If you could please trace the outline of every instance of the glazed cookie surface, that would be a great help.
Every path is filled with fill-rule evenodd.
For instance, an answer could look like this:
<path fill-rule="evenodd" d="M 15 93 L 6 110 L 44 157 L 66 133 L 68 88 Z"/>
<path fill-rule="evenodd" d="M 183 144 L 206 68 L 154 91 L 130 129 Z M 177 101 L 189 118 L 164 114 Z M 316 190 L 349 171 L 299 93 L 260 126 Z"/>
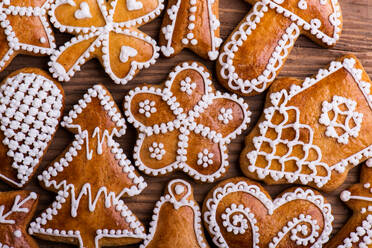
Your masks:
<path fill-rule="evenodd" d="M 148 236 L 146 238 L 143 245 L 139 248 L 177 247 L 188 248 L 210 248 L 205 238 L 203 228 L 201 222 L 201 213 L 197 202 L 194 200 L 193 191 L 189 183 L 180 179 L 174 179 L 168 183 L 164 194 L 156 204 L 153 215 Z"/>
<path fill-rule="evenodd" d="M 31 219 L 32 218 L 37 206 L 38 198 L 37 194 L 33 192 L 23 191 L 11 191 L 7 192 L 0 192 L 0 248 L 35 248 L 39 247 L 35 241 L 27 233 L 26 228 Z"/>
<path fill-rule="evenodd" d="M 360 175 L 360 183 L 354 185 L 342 192 L 340 196 L 341 200 L 345 202 L 347 206 L 353 210 L 353 215 L 338 233 L 331 240 L 326 246 L 330 248 L 335 247 L 339 248 L 356 247 L 361 247 L 368 248 L 372 247 L 372 159 L 368 159 L 364 167 L 362 167 Z"/>
<path fill-rule="evenodd" d="M 99 59 L 105 70 L 115 83 L 120 84 L 125 84 L 133 78 L 141 69 L 146 68 L 153 64 L 158 56 L 159 47 L 156 46 L 156 41 L 138 29 L 138 27 L 156 18 L 164 7 L 162 0 L 57 0 L 52 4 L 50 12 L 51 20 L 54 26 L 62 32 L 66 32 L 77 35 L 62 46 L 51 55 L 50 70 L 54 77 L 61 81 L 69 81 L 76 71 L 79 71 L 81 66 L 88 60 L 95 57 Z"/>
<path fill-rule="evenodd" d="M 125 204 L 121 198 L 139 194 L 147 185 L 131 164 L 114 138 L 125 134 L 125 122 L 109 91 L 102 85 L 94 85 L 65 117 L 61 125 L 66 128 L 75 135 L 75 139 L 57 159 L 38 177 L 42 186 L 46 189 L 57 193 L 56 200 L 30 225 L 29 233 L 46 240 L 74 244 L 80 247 L 94 248 L 92 247 L 126 245 L 140 242 L 145 236 L 143 225 Z"/>
<path fill-rule="evenodd" d="M 327 47 L 333 46 L 339 39 L 342 28 L 342 16 L 340 6 L 337 0 L 247 0 L 253 6 L 251 10 L 247 15 L 233 31 L 222 46 L 216 69 L 218 78 L 221 84 L 229 90 L 242 95 L 256 95 L 261 93 L 270 86 L 283 66 L 295 43 L 300 34 L 305 35 L 318 44 Z"/>
<path fill-rule="evenodd" d="M 358 60 L 353 55 L 349 55 L 332 62 L 328 68 L 319 70 L 318 74 L 311 78 L 306 78 L 303 82 L 294 78 L 290 78 L 278 80 L 272 85 L 268 93 L 264 111 L 256 126 L 246 138 L 246 146 L 241 154 L 240 165 L 243 172 L 246 176 L 264 181 L 269 184 L 290 183 L 296 183 L 307 184 L 328 191 L 334 190 L 343 183 L 350 169 L 372 156 L 372 135 L 371 131 L 372 109 L 371 81 Z"/>
<path fill-rule="evenodd" d="M 175 170 L 182 170 L 196 180 L 204 182 L 211 182 L 225 174 L 229 165 L 228 161 L 227 144 L 244 130 L 250 121 L 250 112 L 246 103 L 235 95 L 224 94 L 214 90 L 211 79 L 206 67 L 196 62 L 187 62 L 179 65 L 170 73 L 164 87 L 154 86 L 149 86 L 134 89 L 125 97 L 124 108 L 128 121 L 133 124 L 139 133 L 134 152 L 135 165 L 144 173 L 155 176 L 168 174 Z"/>
<path fill-rule="evenodd" d="M 327 242 L 332 231 L 332 225 L 333 217 L 331 213 L 331 206 L 320 193 L 309 188 L 303 187 L 291 188 L 286 190 L 273 200 L 261 185 L 245 178 L 232 178 L 221 182 L 210 191 L 204 200 L 203 211 L 203 216 L 205 225 L 210 234 L 215 245 L 219 247 L 256 247 L 254 248 L 263 247 L 320 247 Z"/>
<path fill-rule="evenodd" d="M 22 187 L 29 182 L 33 175 L 36 171 L 52 140 L 56 131 L 64 109 L 64 92 L 61 86 L 45 72 L 36 68 L 24 68 L 10 74 L 0 85 L 0 161 L 0 178 L 11 185 L 17 187 Z"/>
<path fill-rule="evenodd" d="M 205 59 L 214 60 L 218 58 L 218 51 L 222 41 L 220 37 L 220 25 L 218 9 L 219 1 L 217 0 L 172 0 L 168 2 L 168 8 L 163 19 L 160 35 L 161 52 L 167 57 L 176 55 L 184 48 L 188 48 Z"/>
<path fill-rule="evenodd" d="M 0 2 L 0 71 L 4 70 L 17 54 L 38 55 L 50 55 L 54 50 L 56 46 L 55 44 L 54 35 L 47 18 L 47 13 L 50 7 L 51 0 L 4 0 Z"/>

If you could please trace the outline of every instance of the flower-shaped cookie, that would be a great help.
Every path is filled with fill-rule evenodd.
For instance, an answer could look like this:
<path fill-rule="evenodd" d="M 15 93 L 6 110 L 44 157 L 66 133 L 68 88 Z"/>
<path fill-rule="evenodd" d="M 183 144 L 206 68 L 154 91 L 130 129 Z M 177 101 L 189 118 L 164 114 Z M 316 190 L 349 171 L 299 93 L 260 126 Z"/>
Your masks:
<path fill-rule="evenodd" d="M 164 7 L 162 0 L 56 0 L 50 9 L 51 21 L 61 32 L 66 32 L 77 35 L 62 46 L 51 56 L 50 71 L 53 75 L 61 81 L 68 81 L 80 67 L 88 60 L 95 57 L 99 59 L 107 74 L 118 84 L 125 84 L 135 76 L 142 68 L 146 68 L 153 64 L 158 56 L 159 49 L 153 39 L 149 36 L 137 29 L 137 27 L 148 22 L 158 16 Z"/>
<path fill-rule="evenodd" d="M 55 45 L 54 36 L 47 18 L 47 11 L 50 7 L 50 0 L 31 0 L 27 1 L 21 0 L 4 0 L 0 2 L 0 63 L 0 71 L 2 71 L 12 60 L 17 54 L 40 55 L 50 54 L 54 51 Z"/>
<path fill-rule="evenodd" d="M 235 95 L 223 94 L 213 89 L 210 75 L 205 66 L 195 62 L 179 64 L 170 75 L 163 88 L 156 86 L 137 88 L 129 92 L 125 99 L 124 108 L 129 121 L 139 130 L 139 136 L 134 151 L 135 163 L 139 169 L 150 175 L 163 175 L 176 170 L 182 170 L 195 179 L 204 182 L 212 182 L 224 174 L 228 165 L 226 144 L 242 132 L 250 121 L 250 112 L 246 103 Z"/>

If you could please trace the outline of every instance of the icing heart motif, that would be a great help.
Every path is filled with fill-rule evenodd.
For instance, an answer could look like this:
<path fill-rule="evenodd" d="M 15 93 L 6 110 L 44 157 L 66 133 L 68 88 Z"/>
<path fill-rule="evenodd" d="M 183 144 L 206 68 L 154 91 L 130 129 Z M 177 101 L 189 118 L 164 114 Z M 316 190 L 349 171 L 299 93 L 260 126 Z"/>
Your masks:
<path fill-rule="evenodd" d="M 257 183 L 244 178 L 232 178 L 219 183 L 216 187 L 209 192 L 204 202 L 203 211 L 204 222 L 215 244 L 219 247 L 284 247 L 320 247 L 327 242 L 332 231 L 332 222 L 334 218 L 331 213 L 331 205 L 317 192 L 309 188 L 300 187 L 288 189 L 282 193 L 273 201 L 262 186 Z"/>
<path fill-rule="evenodd" d="M 122 46 L 121 48 L 120 57 L 120 61 L 124 63 L 126 63 L 130 57 L 135 57 L 138 53 L 139 52 L 135 49 L 131 47 L 127 46 Z"/>
<path fill-rule="evenodd" d="M 64 104 L 64 99 L 63 90 L 60 85 L 56 83 L 44 72 L 38 69 L 28 68 L 16 72 L 7 78 L 0 88 L 0 127 L 1 131 L 0 136 L 2 143 L 0 143 L 0 159 L 4 165 L 0 169 L 0 178 L 17 187 L 21 187 L 30 180 L 31 175 L 35 172 L 57 128 Z"/>
<path fill-rule="evenodd" d="M 87 2 L 82 2 L 80 5 L 80 9 L 77 9 L 74 14 L 75 18 L 78 19 L 92 18 L 92 15 L 91 15 L 89 6 Z"/>
<path fill-rule="evenodd" d="M 130 11 L 139 10 L 143 8 L 143 6 L 142 2 L 134 0 L 126 0 L 127 8 Z"/>

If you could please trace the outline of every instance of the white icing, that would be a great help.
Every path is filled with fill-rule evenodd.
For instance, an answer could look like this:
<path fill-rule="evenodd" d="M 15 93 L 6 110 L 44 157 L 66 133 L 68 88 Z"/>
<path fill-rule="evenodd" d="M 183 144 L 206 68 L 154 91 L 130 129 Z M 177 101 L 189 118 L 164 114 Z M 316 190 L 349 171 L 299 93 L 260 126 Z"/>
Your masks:
<path fill-rule="evenodd" d="M 27 182 L 37 166 L 54 134 L 56 130 L 63 106 L 63 94 L 54 82 L 40 75 L 32 73 L 20 73 L 7 79 L 0 89 L 0 129 L 4 135 L 2 142 L 8 149 L 7 156 L 13 159 L 12 168 L 17 169 L 17 181 L 0 174 L 1 178 L 21 188 Z"/>
<path fill-rule="evenodd" d="M 273 215 L 276 209 L 292 201 L 300 200 L 309 202 L 317 207 L 323 216 L 324 225 L 321 233 L 317 232 L 320 228 L 318 224 L 308 216 L 302 215 L 288 222 L 286 226 L 277 235 L 277 237 L 273 237 L 269 247 L 271 248 L 276 247 L 285 234 L 291 231 L 291 240 L 295 241 L 298 245 L 311 245 L 311 247 L 320 247 L 327 242 L 332 231 L 332 222 L 334 218 L 331 213 L 331 205 L 324 202 L 324 198 L 310 189 L 297 188 L 292 192 L 288 192 L 273 201 L 267 197 L 265 193 L 261 191 L 257 185 L 250 185 L 244 181 L 240 181 L 236 183 L 229 182 L 222 187 L 215 188 L 212 197 L 207 200 L 205 205 L 206 209 L 204 213 L 204 220 L 207 225 L 213 241 L 218 247 L 229 247 L 226 240 L 221 233 L 220 227 L 217 222 L 216 212 L 221 201 L 230 194 L 237 192 L 243 192 L 254 197 L 266 207 L 268 215 Z M 243 204 L 235 209 L 234 213 L 244 213 L 245 218 L 254 223 L 254 216 L 256 209 L 246 209 Z M 265 230 L 260 230 L 251 223 L 251 229 L 253 241 L 253 247 L 258 248 L 259 244 L 260 232 L 265 232 Z M 310 232 L 304 230 L 303 223 L 308 223 L 312 229 Z M 221 223 L 226 228 L 230 227 L 233 231 L 233 225 L 227 223 Z M 240 227 L 233 235 L 238 235 L 243 234 Z M 230 212 L 232 207 L 227 207 L 224 212 Z M 223 220 L 228 218 L 222 214 L 221 217 Z M 302 234 L 297 235 L 298 231 Z"/>
<path fill-rule="evenodd" d="M 157 160 L 161 160 L 165 154 L 167 152 L 164 149 L 164 144 L 162 143 L 153 142 L 151 146 L 149 147 L 149 151 L 151 154 L 150 153 L 151 158 L 156 158 Z"/>
<path fill-rule="evenodd" d="M 299 0 L 298 5 L 299 8 L 303 10 L 306 10 L 308 6 L 307 5 L 307 0 Z"/>
<path fill-rule="evenodd" d="M 333 11 L 332 17 L 329 21 L 334 28 L 333 36 L 331 37 L 321 31 L 318 26 L 313 24 L 320 24 L 313 20 L 312 25 L 297 15 L 280 5 L 284 1 L 260 0 L 253 6 L 251 11 L 239 25 L 239 26 L 222 48 L 218 61 L 222 69 L 218 72 L 223 79 L 227 80 L 228 87 L 235 91 L 239 91 L 244 94 L 248 94 L 252 92 L 262 93 L 267 87 L 267 85 L 275 79 L 278 71 L 283 65 L 285 60 L 294 44 L 300 34 L 300 28 L 309 32 L 317 39 L 328 45 L 335 44 L 339 37 L 341 30 L 341 12 L 337 0 L 330 0 Z M 278 44 L 273 51 L 264 71 L 257 77 L 250 80 L 242 78 L 236 73 L 236 69 L 234 65 L 235 54 L 257 28 L 265 28 L 260 24 L 261 20 L 269 9 L 273 9 L 279 14 L 283 15 L 291 19 L 294 22 L 288 27 L 280 40 L 278 40 Z M 301 3 L 307 0 L 299 0 Z M 306 7 L 302 3 L 300 7 Z"/>
<path fill-rule="evenodd" d="M 137 56 L 138 52 L 135 48 L 130 47 L 126 46 L 122 46 L 121 48 L 120 57 L 120 61 L 124 63 L 126 63 L 130 57 L 134 57 Z"/>
<path fill-rule="evenodd" d="M 14 237 L 18 238 L 22 237 L 22 232 L 19 230 L 15 230 L 13 233 Z"/>
<path fill-rule="evenodd" d="M 181 2 L 184 1 L 189 3 L 188 16 L 186 19 L 188 20 L 187 30 L 187 34 L 180 40 L 185 46 L 189 45 L 196 46 L 198 45 L 198 41 L 195 36 L 199 31 L 200 27 L 196 26 L 198 22 L 197 18 L 201 18 L 202 16 L 196 15 L 197 9 L 197 0 L 178 0 L 176 4 L 171 6 L 166 13 L 171 21 L 169 25 L 163 27 L 162 30 L 164 37 L 167 42 L 168 43 L 160 48 L 165 56 L 171 56 L 174 52 L 173 43 L 176 42 L 173 37 L 178 16 L 179 11 L 181 6 Z M 222 39 L 217 36 L 216 31 L 220 27 L 220 23 L 216 16 L 216 13 L 213 12 L 213 5 L 217 3 L 217 1 L 211 0 L 205 0 L 207 5 L 209 26 L 209 31 L 211 38 L 211 49 L 208 53 L 209 59 L 213 60 L 217 59 L 219 47 L 222 43 Z"/>
<path fill-rule="evenodd" d="M 155 105 L 155 101 L 151 101 L 147 99 L 139 103 L 139 110 L 138 110 L 140 114 L 143 114 L 148 118 L 152 116 L 150 115 L 157 112 L 157 109 Z"/>
<path fill-rule="evenodd" d="M 228 124 L 232 119 L 233 121 L 232 110 L 231 108 L 224 109 L 226 108 L 221 108 L 220 110 L 220 114 L 218 116 L 218 120 L 222 121 L 224 124 Z"/>
<path fill-rule="evenodd" d="M 195 62 L 191 63 L 183 63 L 182 66 L 177 66 L 175 71 L 171 72 L 169 80 L 167 80 L 163 89 L 152 87 L 136 88 L 130 92 L 125 98 L 124 108 L 128 121 L 134 125 L 139 131 L 139 136 L 134 151 L 134 155 L 135 163 L 139 169 L 147 174 L 156 175 L 164 175 L 176 169 L 182 170 L 197 180 L 205 182 L 212 182 L 226 172 L 226 167 L 229 166 L 226 151 L 226 145 L 246 128 L 250 120 L 250 112 L 247 105 L 242 98 L 239 98 L 235 95 L 223 94 L 219 92 L 213 93 L 211 86 L 210 74 L 205 69 L 205 67 L 199 65 Z M 174 130 L 175 129 L 180 130 L 176 161 L 168 166 L 158 169 L 151 168 L 142 162 L 140 152 L 145 138 L 154 134 L 167 133 Z M 239 105 L 243 114 L 243 119 L 240 126 L 224 137 L 216 131 L 210 128 L 196 122 L 195 119 L 209 107 L 217 99 L 227 99 L 232 101 Z M 203 174 L 193 168 L 186 163 L 187 159 L 188 136 L 192 132 L 199 134 L 204 138 L 208 139 L 219 146 L 221 161 L 220 167 L 212 174 Z M 163 101 L 169 106 L 176 118 L 174 121 L 166 123 L 160 123 L 153 126 L 145 126 L 133 116 L 137 113 L 131 113 L 131 103 L 133 98 L 138 94 L 143 93 L 161 96 Z M 186 114 L 171 91 L 172 83 L 179 73 L 190 70 L 195 71 L 199 73 L 203 79 L 204 87 L 204 94 L 198 103 Z"/>
<path fill-rule="evenodd" d="M 127 8 L 129 11 L 133 11 L 142 9 L 143 7 L 143 5 L 141 1 L 131 0 L 126 0 Z"/>
<path fill-rule="evenodd" d="M 185 187 L 180 185 L 176 185 L 175 188 L 175 193 L 178 195 L 180 195 L 185 192 Z"/>
<path fill-rule="evenodd" d="M 78 214 L 79 205 L 82 197 L 87 196 L 88 200 L 88 204 L 87 208 L 92 212 L 94 211 L 98 200 L 103 197 L 106 208 L 113 206 L 121 215 L 134 231 L 100 229 L 96 230 L 95 243 L 97 248 L 100 239 L 105 238 L 115 238 L 130 237 L 143 239 L 145 237 L 144 228 L 124 203 L 121 199 L 124 195 L 134 196 L 140 193 L 147 185 L 144 181 L 143 177 L 136 175 L 134 168 L 123 152 L 118 143 L 113 140 L 114 135 L 119 137 L 125 134 L 125 122 L 121 115 L 120 111 L 117 107 L 107 91 L 99 85 L 94 85 L 72 109 L 61 124 L 64 127 L 76 129 L 75 140 L 63 156 L 37 178 L 44 183 L 46 187 L 52 187 L 58 191 L 58 195 L 50 208 L 46 209 L 43 214 L 30 224 L 29 233 L 32 234 L 37 233 L 50 236 L 64 237 L 68 237 L 77 239 L 80 247 L 84 246 L 79 230 L 71 230 L 45 229 L 43 226 L 56 215 L 69 196 L 71 197 L 71 216 L 75 218 Z M 94 159 L 88 144 L 90 135 L 88 131 L 83 129 L 78 125 L 73 125 L 73 120 L 79 118 L 80 113 L 92 102 L 92 98 L 98 98 L 100 103 L 116 126 L 110 135 L 106 129 L 101 137 L 100 127 L 96 127 L 93 132 L 92 137 L 97 137 L 97 155 L 102 154 L 102 145 L 105 140 L 108 148 L 118 161 L 125 175 L 133 181 L 134 185 L 129 188 L 123 188 L 121 192 L 117 193 L 109 191 L 105 186 L 101 186 L 98 190 L 95 196 L 92 195 L 91 184 L 87 182 L 82 187 L 79 193 L 77 193 L 74 185 L 64 180 L 58 183 L 54 178 L 67 167 L 70 166 L 70 162 L 77 156 L 83 148 L 85 142 L 88 155 L 87 159 Z"/>
<path fill-rule="evenodd" d="M 78 9 L 74 12 L 74 16 L 77 20 L 78 19 L 92 18 L 92 16 L 90 12 L 89 4 L 86 2 L 81 2 L 80 5 L 80 9 Z"/>
<path fill-rule="evenodd" d="M 191 82 L 191 78 L 190 77 L 186 77 L 185 80 L 181 80 L 180 83 L 180 87 L 181 85 L 180 89 L 181 91 L 187 93 L 188 95 L 192 95 L 193 91 L 196 87 L 196 83 L 195 82 Z"/>
<path fill-rule="evenodd" d="M 12 206 L 8 212 L 4 212 L 5 209 L 5 205 L 0 205 L 0 224 L 15 224 L 16 220 L 10 218 L 11 215 L 17 213 L 28 213 L 29 209 L 22 206 L 29 201 L 37 199 L 37 194 L 33 192 L 31 192 L 27 197 L 22 200 L 20 195 L 16 195 L 14 202 Z M 17 237 L 16 233 L 13 234 Z"/>
<path fill-rule="evenodd" d="M 204 149 L 203 151 L 198 153 L 198 157 L 197 164 L 203 167 L 203 168 L 207 168 L 209 166 L 213 164 L 213 160 L 214 154 L 209 152 L 208 149 Z"/>
<path fill-rule="evenodd" d="M 253 248 L 258 245 L 259 237 L 259 229 L 257 225 L 257 220 L 253 212 L 242 204 L 237 205 L 233 203 L 225 209 L 224 213 L 220 216 L 223 221 L 222 224 L 226 229 L 227 232 L 233 232 L 235 235 L 240 234 L 244 234 L 248 229 L 248 222 L 251 227 L 252 232 L 253 236 L 252 241 Z"/>
<path fill-rule="evenodd" d="M 343 144 L 347 144 L 350 136 L 354 137 L 358 137 L 362 122 L 363 114 L 356 112 L 355 109 L 357 104 L 354 100 L 348 99 L 344 97 L 338 96 L 333 96 L 333 99 L 331 103 L 324 101 L 322 105 L 322 113 L 320 117 L 319 122 L 327 127 L 325 134 L 330 137 L 336 138 L 338 142 Z M 342 129 L 344 133 L 340 136 L 335 128 Z M 340 116 L 345 118 L 344 123 L 338 123 L 340 122 L 339 118 Z M 348 109 L 342 111 L 339 106 L 344 106 Z M 330 117 L 331 113 L 333 117 L 331 121 Z M 350 124 L 354 124 L 354 126 L 350 128 Z"/>
<path fill-rule="evenodd" d="M 313 144 L 314 131 L 310 126 L 299 123 L 300 112 L 298 108 L 293 106 L 287 106 L 287 103 L 295 96 L 328 77 L 333 73 L 343 68 L 352 76 L 366 99 L 369 106 L 372 110 L 372 96 L 370 93 L 370 84 L 362 80 L 361 70 L 355 68 L 355 60 L 351 58 L 347 58 L 340 62 L 332 62 L 328 70 L 321 69 L 315 78 L 306 78 L 301 86 L 293 85 L 288 91 L 283 89 L 279 92 L 272 93 L 269 97 L 272 105 L 264 110 L 265 117 L 265 121 L 259 124 L 260 136 L 253 137 L 253 142 L 255 149 L 246 155 L 249 160 L 248 170 L 253 173 L 254 172 L 262 179 L 269 176 L 276 181 L 285 178 L 289 183 L 293 183 L 298 180 L 303 184 L 307 184 L 314 181 L 319 188 L 323 187 L 330 179 L 333 171 L 342 173 L 348 164 L 357 165 L 362 158 L 372 156 L 372 144 L 364 149 L 332 165 L 328 165 L 322 161 L 322 153 L 319 147 Z M 305 154 L 304 158 L 291 157 L 289 152 L 284 156 L 277 156 L 275 147 L 279 144 L 285 144 L 291 152 L 294 146 L 298 145 L 302 147 Z M 289 127 L 296 131 L 296 136 L 292 141 L 280 139 L 283 129 Z M 285 161 L 294 160 L 298 168 L 295 172 L 290 172 L 285 170 Z M 272 118 L 277 110 L 285 119 L 278 125 L 272 123 Z M 274 129 L 279 135 L 277 139 L 271 140 L 265 136 L 269 128 Z M 307 144 L 299 139 L 299 133 L 302 128 L 309 134 Z M 268 164 L 264 166 L 256 166 L 257 156 L 264 156 Z M 261 146 L 265 141 L 273 148 L 271 153 L 269 154 L 261 150 Z M 296 112 L 295 122 L 288 124 L 288 111 Z M 277 159 L 281 166 L 280 170 L 270 168 L 273 159 Z M 310 149 L 316 154 L 316 158 L 310 162 L 308 159 Z M 307 174 L 302 172 L 305 165 L 311 171 Z M 322 171 L 322 175 L 317 174 L 318 170 Z"/>
<path fill-rule="evenodd" d="M 200 248 L 204 248 L 209 247 L 203 237 L 203 231 L 201 223 L 201 214 L 200 209 L 197 203 L 192 200 L 188 200 L 191 194 L 191 185 L 187 182 L 183 180 L 179 179 L 175 179 L 168 183 L 168 191 L 169 193 L 161 197 L 157 202 L 153 211 L 152 221 L 150 223 L 149 233 L 144 240 L 144 243 L 140 245 L 140 248 L 144 248 L 148 246 L 151 241 L 154 237 L 157 227 L 159 218 L 159 214 L 164 203 L 169 203 L 173 204 L 175 211 L 182 207 L 188 207 L 192 209 L 194 218 L 194 225 L 195 237 L 197 240 Z M 176 195 L 181 195 L 179 194 L 185 193 L 185 195 L 180 199 L 173 194 L 173 187 L 174 185 Z M 183 191 L 177 190 L 177 186 L 182 187 Z M 178 230 L 181 232 L 183 230 Z M 169 223 L 170 225 L 173 223 Z"/>
<path fill-rule="evenodd" d="M 5 55 L 0 59 L 0 70 L 3 70 L 5 66 L 9 61 L 12 57 L 11 55 L 20 50 L 40 54 L 51 54 L 54 50 L 56 46 L 52 29 L 47 18 L 47 11 L 50 7 L 51 0 L 46 0 L 42 5 L 37 7 L 27 6 L 28 7 L 21 5 L 19 6 L 11 4 L 10 1 L 4 1 L 0 2 L 0 25 L 6 37 L 8 43 L 9 49 Z M 26 16 L 32 18 L 38 18 L 40 22 L 43 27 L 46 36 L 40 38 L 40 44 L 28 44 L 20 41 L 20 40 L 24 41 L 28 39 L 18 37 L 11 24 L 10 19 L 13 16 Z M 49 47 L 43 47 L 47 40 L 48 40 Z M 22 31 L 20 34 L 24 34 Z M 28 28 L 27 26 L 24 28 Z"/>
<path fill-rule="evenodd" d="M 80 66 L 90 59 L 96 49 L 100 49 L 102 53 L 102 63 L 106 72 L 113 80 L 116 84 L 125 84 L 132 79 L 137 72 L 143 68 L 147 68 L 152 64 L 154 64 L 159 55 L 160 48 L 156 45 L 156 41 L 149 36 L 136 29 L 136 27 L 146 23 L 158 16 L 164 7 L 163 0 L 158 0 L 157 5 L 153 10 L 138 17 L 122 22 L 114 22 L 114 17 L 117 4 L 119 0 L 114 0 L 108 5 L 105 0 L 97 0 L 97 4 L 105 21 L 105 25 L 102 27 L 97 26 L 81 27 L 75 25 L 71 26 L 63 25 L 56 17 L 55 12 L 58 7 L 69 3 L 69 1 L 63 0 L 56 0 L 51 6 L 49 13 L 52 24 L 62 32 L 66 32 L 80 35 L 71 39 L 71 41 L 67 42 L 52 54 L 49 64 L 51 74 L 60 81 L 69 81 L 76 71 L 80 71 Z M 111 62 L 110 58 L 112 49 L 109 48 L 109 37 L 111 32 L 114 33 L 124 35 L 148 44 L 152 47 L 152 56 L 147 61 L 141 62 L 134 60 L 130 61 L 130 69 L 126 75 L 120 77 L 114 73 L 111 67 Z M 86 41 L 93 38 L 95 39 L 91 44 L 81 55 L 76 57 L 74 64 L 66 70 L 58 61 L 59 57 L 70 47 Z M 119 56 L 119 60 L 128 62 L 129 56 Z M 137 8 L 140 4 L 135 4 Z M 136 51 L 140 53 L 140 56 L 142 51 Z M 108 10 L 106 6 L 110 7 Z"/>
<path fill-rule="evenodd" d="M 372 167 L 372 158 L 368 159 L 366 162 L 366 166 L 368 167 Z"/>

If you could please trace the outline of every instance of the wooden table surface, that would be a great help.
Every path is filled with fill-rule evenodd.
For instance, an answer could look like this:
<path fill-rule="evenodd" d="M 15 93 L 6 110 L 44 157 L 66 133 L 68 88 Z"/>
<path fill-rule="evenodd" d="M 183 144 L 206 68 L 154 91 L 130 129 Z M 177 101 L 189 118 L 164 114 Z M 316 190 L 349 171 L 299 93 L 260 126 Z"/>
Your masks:
<path fill-rule="evenodd" d="M 320 68 L 325 66 L 332 60 L 346 53 L 354 53 L 362 62 L 367 72 L 372 77 L 372 0 L 341 0 L 344 22 L 344 28 L 340 40 L 333 49 L 323 49 L 304 37 L 299 38 L 280 75 L 297 77 L 302 79 L 315 73 Z M 121 106 L 124 97 L 129 90 L 144 83 L 162 83 L 170 71 L 177 63 L 188 60 L 196 60 L 206 64 L 211 71 L 215 70 L 213 62 L 204 61 L 186 49 L 172 59 L 159 58 L 156 64 L 138 74 L 131 82 L 124 86 L 114 84 L 110 78 L 106 75 L 102 67 L 97 60 L 92 60 L 82 66 L 81 70 L 68 82 L 62 83 L 66 94 L 66 114 L 73 106 L 91 86 L 99 82 L 105 84 L 113 95 L 117 103 Z M 147 227 L 151 218 L 153 208 L 155 203 L 160 197 L 167 182 L 174 178 L 183 178 L 189 180 L 193 185 L 197 201 L 202 204 L 205 194 L 216 184 L 196 184 L 188 177 L 180 173 L 174 173 L 166 177 L 144 177 L 149 186 L 140 195 L 125 199 L 126 203 Z M 230 166 L 227 174 L 223 179 L 242 175 L 238 163 L 238 157 L 242 147 L 244 137 L 255 124 L 262 110 L 265 94 L 258 96 L 245 98 L 253 114 L 251 123 L 248 129 L 228 146 Z M 241 0 L 220 0 L 221 37 L 226 38 L 233 29 L 246 14 L 252 6 Z M 351 213 L 339 199 L 339 193 L 344 189 L 359 180 L 360 169 L 357 167 L 352 169 L 345 183 L 338 189 L 330 194 L 324 194 L 332 204 L 334 218 L 334 233 L 344 224 Z M 39 169 L 37 175 L 58 155 L 59 155 L 72 140 L 72 135 L 60 127 Z M 0 80 L 16 69 L 33 66 L 48 70 L 47 63 L 49 59 L 45 57 L 18 56 L 13 61 L 0 75 Z M 35 191 L 40 195 L 40 199 L 37 214 L 48 206 L 54 199 L 55 195 L 41 188 L 36 177 L 24 189 Z M 134 144 L 136 139 L 136 131 L 130 124 L 126 134 L 118 140 L 126 153 L 131 159 Z M 161 17 L 140 28 L 157 40 L 161 21 Z M 277 186 L 265 186 L 273 198 L 289 185 L 279 185 Z M 40 247 L 72 247 L 67 245 L 38 240 Z M 59 46 L 70 39 L 69 35 L 56 32 L 56 39 Z M 9 186 L 0 181 L 0 191 L 13 190 Z M 218 83 L 214 80 L 215 87 L 223 90 Z"/>

